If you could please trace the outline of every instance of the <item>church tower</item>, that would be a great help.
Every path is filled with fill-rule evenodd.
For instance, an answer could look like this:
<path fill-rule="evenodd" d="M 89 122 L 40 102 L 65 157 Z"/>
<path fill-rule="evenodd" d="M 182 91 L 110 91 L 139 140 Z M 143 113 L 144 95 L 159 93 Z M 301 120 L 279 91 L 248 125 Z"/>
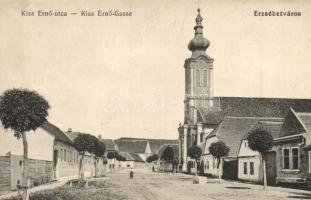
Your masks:
<path fill-rule="evenodd" d="M 185 87 L 184 110 L 184 125 L 180 124 L 178 129 L 179 135 L 179 160 L 182 165 L 182 171 L 187 172 L 187 163 L 191 161 L 187 153 L 188 148 L 194 145 L 201 146 L 205 141 L 205 136 L 213 129 L 208 129 L 208 123 L 205 119 L 209 119 L 208 115 L 213 112 L 213 62 L 214 60 L 206 54 L 206 49 L 209 47 L 210 43 L 203 35 L 203 27 L 202 23 L 203 19 L 200 13 L 200 9 L 198 9 L 198 13 L 195 20 L 196 24 L 194 27 L 194 38 L 188 43 L 188 48 L 192 53 L 190 58 L 186 59 L 184 64 L 185 72 Z"/>
<path fill-rule="evenodd" d="M 203 28 L 202 23 L 203 19 L 200 14 L 200 9 L 198 9 L 198 14 L 196 18 L 196 25 L 194 26 L 195 34 L 193 39 L 188 43 L 188 48 L 192 53 L 191 57 L 185 60 L 184 69 L 185 67 L 185 97 L 184 101 L 185 107 L 185 117 L 184 124 L 195 124 L 197 121 L 197 113 L 198 109 L 210 110 L 213 105 L 213 62 L 214 60 L 206 54 L 206 49 L 209 47 L 210 43 L 203 35 Z"/>

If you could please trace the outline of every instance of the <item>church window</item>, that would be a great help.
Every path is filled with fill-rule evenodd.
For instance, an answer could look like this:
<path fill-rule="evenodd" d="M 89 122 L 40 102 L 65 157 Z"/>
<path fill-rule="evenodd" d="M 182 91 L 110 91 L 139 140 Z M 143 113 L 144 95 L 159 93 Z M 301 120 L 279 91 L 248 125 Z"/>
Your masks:
<path fill-rule="evenodd" d="M 207 70 L 204 70 L 203 75 L 203 86 L 206 87 L 207 85 L 207 80 L 208 82 L 207 77 Z"/>
<path fill-rule="evenodd" d="M 201 86 L 201 77 L 200 70 L 197 69 L 196 72 L 196 86 Z"/>

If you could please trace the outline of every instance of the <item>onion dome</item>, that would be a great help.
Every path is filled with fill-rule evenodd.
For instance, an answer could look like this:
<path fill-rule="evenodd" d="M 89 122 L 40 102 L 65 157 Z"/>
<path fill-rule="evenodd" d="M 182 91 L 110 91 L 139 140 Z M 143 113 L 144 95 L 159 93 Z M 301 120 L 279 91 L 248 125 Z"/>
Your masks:
<path fill-rule="evenodd" d="M 195 34 L 194 38 L 189 42 L 188 47 L 189 50 L 192 51 L 193 55 L 192 58 L 195 54 L 197 56 L 202 55 L 206 55 L 205 50 L 209 47 L 210 43 L 210 41 L 203 37 L 203 28 L 202 23 L 203 19 L 200 14 L 200 9 L 198 9 L 198 14 L 196 18 L 196 26 L 194 26 Z"/>

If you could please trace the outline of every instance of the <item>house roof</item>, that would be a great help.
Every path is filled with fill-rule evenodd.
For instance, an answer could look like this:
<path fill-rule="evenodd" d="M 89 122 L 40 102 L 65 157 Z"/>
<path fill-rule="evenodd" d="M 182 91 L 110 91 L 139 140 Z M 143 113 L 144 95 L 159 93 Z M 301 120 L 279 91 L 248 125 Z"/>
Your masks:
<path fill-rule="evenodd" d="M 58 141 L 64 142 L 69 144 L 73 144 L 73 143 L 67 135 L 56 126 L 49 122 L 44 123 L 41 127 L 43 128 L 41 129 L 43 129 L 55 136 L 55 140 Z"/>
<path fill-rule="evenodd" d="M 274 121 L 270 121 L 260 120 L 257 122 L 257 124 L 265 126 L 270 132 L 273 138 L 277 138 L 280 137 L 280 132 L 284 122 L 284 119 L 275 119 Z M 248 133 L 247 132 L 243 138 L 244 139 L 246 139 L 248 135 Z M 255 126 L 256 125 L 252 126 L 255 127 Z"/>
<path fill-rule="evenodd" d="M 265 121 L 279 121 L 282 119 L 278 118 L 273 118 L 251 117 L 224 117 L 224 118 L 220 124 L 214 129 L 207 139 L 208 139 L 215 136 L 217 137 L 219 141 L 223 141 L 230 149 L 228 156 L 229 157 L 237 157 L 241 141 L 245 136 L 258 122 L 265 123 Z M 207 152 L 207 149 L 205 149 L 205 152 Z M 208 148 L 210 147 L 205 147 Z"/>
<path fill-rule="evenodd" d="M 100 142 L 101 140 L 104 144 L 107 152 L 108 151 L 117 151 L 117 148 L 115 143 L 113 139 L 100 139 Z"/>
<path fill-rule="evenodd" d="M 134 153 L 128 153 L 131 155 L 135 162 L 145 162 L 138 154 Z"/>
<path fill-rule="evenodd" d="M 69 131 L 67 132 L 66 133 L 66 134 L 70 139 L 73 143 L 75 139 L 76 138 L 77 138 L 79 134 L 83 134 L 79 132 L 75 132 Z"/>
<path fill-rule="evenodd" d="M 223 111 L 223 114 L 227 116 L 242 117 L 279 117 L 284 118 L 287 114 L 291 106 L 296 112 L 311 112 L 311 99 L 299 99 L 277 98 L 253 98 L 243 97 L 215 97 L 214 103 L 214 107 L 219 108 Z"/>
<path fill-rule="evenodd" d="M 118 153 L 126 159 L 126 161 L 135 161 L 135 160 L 131 155 L 130 153 L 126 152 L 120 152 Z"/>
<path fill-rule="evenodd" d="M 178 157 L 179 153 L 179 145 L 173 144 L 174 145 L 169 144 L 165 144 L 161 146 L 157 153 L 161 159 L 161 157 L 164 151 L 168 146 L 172 147 L 172 148 L 174 152 L 175 157 Z"/>
<path fill-rule="evenodd" d="M 117 145 L 118 146 L 118 150 L 122 152 L 137 153 L 145 153 L 148 142 L 149 141 L 143 140 L 133 140 L 135 141 L 129 140 L 116 140 L 115 142 Z"/>
<path fill-rule="evenodd" d="M 155 139 L 139 138 L 134 138 L 122 137 L 116 140 L 121 141 L 142 141 L 140 140 L 148 141 L 150 146 L 150 148 L 153 154 L 157 153 L 161 146 L 165 144 L 178 144 L 178 140 L 170 139 Z"/>
<path fill-rule="evenodd" d="M 303 124 L 306 129 L 308 129 L 305 131 L 311 131 L 311 113 L 309 112 L 298 112 L 300 113 L 296 113 L 296 114 L 300 120 Z"/>

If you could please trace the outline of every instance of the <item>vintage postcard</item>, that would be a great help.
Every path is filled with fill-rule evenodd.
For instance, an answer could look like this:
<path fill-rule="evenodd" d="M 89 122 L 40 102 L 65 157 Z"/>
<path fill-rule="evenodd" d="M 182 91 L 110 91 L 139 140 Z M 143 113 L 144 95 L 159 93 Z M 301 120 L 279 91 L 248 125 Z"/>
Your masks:
<path fill-rule="evenodd" d="M 0 199 L 11 200 L 146 200 L 203 200 L 311 199 L 311 0 L 163 0 L 159 1 L 137 0 L 57 0 L 0 0 L 0 195 Z"/>

